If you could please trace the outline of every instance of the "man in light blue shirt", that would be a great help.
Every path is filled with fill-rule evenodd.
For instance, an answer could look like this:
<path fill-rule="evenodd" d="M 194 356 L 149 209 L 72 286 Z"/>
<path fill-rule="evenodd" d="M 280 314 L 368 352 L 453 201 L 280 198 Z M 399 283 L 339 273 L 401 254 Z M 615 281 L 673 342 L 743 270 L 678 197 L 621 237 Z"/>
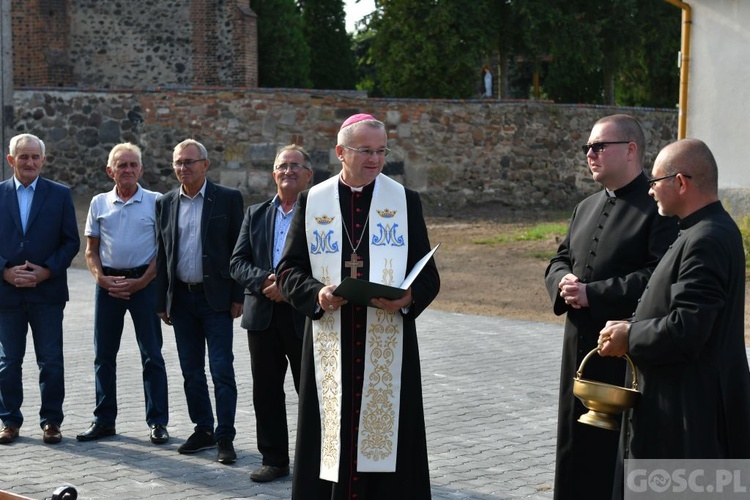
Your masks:
<path fill-rule="evenodd" d="M 63 421 L 64 381 L 63 337 L 63 312 L 68 299 L 67 270 L 80 245 L 72 195 L 68 187 L 46 179 L 40 175 L 46 158 L 44 142 L 32 134 L 20 134 L 11 139 L 7 160 L 14 172 L 13 178 L 0 183 L 0 232 L 0 268 L 3 272 L 0 288 L 0 421 L 0 444 L 11 444 L 17 439 L 24 419 L 21 409 L 23 399 L 22 368 L 29 327 L 32 333 L 39 376 L 41 403 L 39 423 L 43 431 L 42 440 L 49 445 L 62 441 L 60 427 Z"/>
<path fill-rule="evenodd" d="M 206 176 L 210 163 L 205 145 L 188 138 L 176 146 L 173 152 L 173 168 L 181 186 L 165 194 L 156 204 L 156 222 L 158 239 L 156 312 L 165 324 L 173 326 L 184 386 L 189 415 L 194 425 L 194 433 L 177 449 L 180 454 L 190 454 L 214 447 L 217 451 L 217 462 L 229 464 L 236 462 L 236 453 L 233 446 L 236 430 L 234 425 L 237 402 L 237 390 L 233 365 L 233 320 L 242 315 L 243 289 L 230 277 L 229 266 L 230 258 L 242 224 L 243 202 L 240 191 L 211 183 Z M 213 413 L 205 369 L 206 352 L 208 357 L 216 404 L 216 419 Z"/>
<path fill-rule="evenodd" d="M 137 183 L 143 173 L 141 149 L 127 142 L 114 146 L 109 155 L 107 173 L 116 183 L 111 191 L 97 195 L 91 200 L 85 231 L 87 239 L 86 258 L 88 266 L 96 281 L 96 301 L 94 334 L 96 403 L 93 422 L 87 430 L 76 437 L 80 441 L 89 441 L 114 435 L 117 410 L 116 360 L 122 335 L 125 312 L 130 311 L 141 356 L 147 423 L 150 428 L 150 441 L 156 444 L 166 443 L 169 437 L 166 427 L 168 420 L 168 395 L 166 370 L 161 351 L 163 342 L 160 321 L 154 310 L 155 294 L 156 252 L 155 204 L 160 194 L 143 188 Z"/>

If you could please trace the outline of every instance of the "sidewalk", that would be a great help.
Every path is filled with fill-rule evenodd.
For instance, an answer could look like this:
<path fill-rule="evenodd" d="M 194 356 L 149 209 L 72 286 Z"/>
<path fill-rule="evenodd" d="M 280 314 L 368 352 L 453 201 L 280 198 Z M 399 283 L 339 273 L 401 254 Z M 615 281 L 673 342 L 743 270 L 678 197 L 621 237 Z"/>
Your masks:
<path fill-rule="evenodd" d="M 44 445 L 38 425 L 39 394 L 38 376 L 30 333 L 24 367 L 25 421 L 19 440 L 1 448 L 0 489 L 39 499 L 49 497 L 56 487 L 70 483 L 78 489 L 79 499 L 237 499 L 241 498 L 288 499 L 291 494 L 291 477 L 263 485 L 251 482 L 248 473 L 261 463 L 256 447 L 249 355 L 245 333 L 235 321 L 235 369 L 239 393 L 235 445 L 239 460 L 232 466 L 219 465 L 212 450 L 192 455 L 178 455 L 177 448 L 192 433 L 182 390 L 182 381 L 171 327 L 164 327 L 164 353 L 170 384 L 170 443 L 160 446 L 150 444 L 145 419 L 139 357 L 129 317 L 118 360 L 118 436 L 88 443 L 77 443 L 75 435 L 89 427 L 94 403 L 93 343 L 92 334 L 94 284 L 89 272 L 81 270 L 69 270 L 71 300 L 65 310 L 66 401 L 62 444 Z M 552 498 L 555 429 L 562 326 L 427 310 L 418 321 L 433 499 Z M 287 402 L 293 446 L 296 429 L 296 400 L 291 396 Z M 294 394 L 289 373 L 286 394 Z"/>

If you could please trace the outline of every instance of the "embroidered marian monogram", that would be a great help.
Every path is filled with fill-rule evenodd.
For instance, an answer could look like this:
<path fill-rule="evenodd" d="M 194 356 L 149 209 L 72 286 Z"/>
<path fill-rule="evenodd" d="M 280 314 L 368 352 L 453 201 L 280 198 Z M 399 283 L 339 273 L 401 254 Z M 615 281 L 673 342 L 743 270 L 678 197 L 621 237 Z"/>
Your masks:
<path fill-rule="evenodd" d="M 397 247 L 405 245 L 404 238 L 398 235 L 396 231 L 399 225 L 394 223 L 392 227 L 390 224 L 383 225 L 381 222 L 376 225 L 379 230 L 379 234 L 372 237 L 372 244 L 378 246 L 393 246 Z"/>
<path fill-rule="evenodd" d="M 310 251 L 312 254 L 331 253 L 337 253 L 339 250 L 339 246 L 337 242 L 331 240 L 334 234 L 334 230 L 324 231 L 316 230 L 313 231 L 314 241 L 310 243 Z"/>
<path fill-rule="evenodd" d="M 367 308 L 364 379 L 357 444 L 357 470 L 361 472 L 395 472 L 396 464 L 400 403 L 401 371 L 403 352 L 403 318 L 400 313 L 393 314 L 376 308 Z M 403 186 L 381 174 L 376 178 L 368 219 L 371 223 L 368 231 L 364 228 L 360 242 L 367 239 L 369 243 L 369 262 L 360 261 L 361 271 L 372 282 L 398 286 L 405 278 L 408 253 L 408 222 L 405 192 Z M 341 351 L 341 309 L 324 313 L 320 320 L 313 321 L 313 348 L 321 425 L 321 452 L 320 479 L 338 482 L 341 447 L 342 396 Z M 306 208 L 305 225 L 313 276 L 325 284 L 340 284 L 342 277 L 344 238 L 349 239 L 343 230 L 338 193 L 339 177 L 334 177 L 315 186 L 310 191 Z M 322 209 L 328 210 L 329 214 L 321 214 Z M 371 227 L 377 221 L 377 229 Z"/>

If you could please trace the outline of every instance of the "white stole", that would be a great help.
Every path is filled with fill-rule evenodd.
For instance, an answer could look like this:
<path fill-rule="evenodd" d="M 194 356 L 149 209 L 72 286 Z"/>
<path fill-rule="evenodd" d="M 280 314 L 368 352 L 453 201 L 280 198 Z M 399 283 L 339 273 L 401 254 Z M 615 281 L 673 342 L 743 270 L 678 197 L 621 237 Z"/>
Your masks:
<path fill-rule="evenodd" d="M 395 472 L 397 452 L 403 346 L 403 316 L 368 306 L 364 378 L 359 421 L 357 468 L 358 472 Z M 321 453 L 320 478 L 337 483 L 340 457 L 341 408 L 342 400 L 341 365 L 341 313 L 338 309 L 332 312 L 326 311 L 320 319 L 313 322 L 313 349 L 321 425 Z M 369 281 L 398 287 L 405 278 L 408 253 L 408 222 L 405 190 L 402 185 L 382 174 L 376 177 L 367 230 L 361 237 L 369 240 Z M 341 283 L 342 246 L 345 242 L 338 191 L 339 175 L 310 188 L 305 215 L 306 233 L 313 277 L 328 285 Z"/>

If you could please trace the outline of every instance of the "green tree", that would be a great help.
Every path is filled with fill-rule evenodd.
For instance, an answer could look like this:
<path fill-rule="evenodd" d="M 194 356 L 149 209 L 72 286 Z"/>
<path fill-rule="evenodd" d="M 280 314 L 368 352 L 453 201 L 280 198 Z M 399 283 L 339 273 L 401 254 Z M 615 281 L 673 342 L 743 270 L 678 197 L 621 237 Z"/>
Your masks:
<path fill-rule="evenodd" d="M 378 13 L 370 21 L 369 28 L 375 31 L 371 49 L 372 58 L 377 64 L 378 80 L 385 95 L 397 97 L 446 98 L 460 98 L 473 97 L 478 94 L 479 70 L 482 53 L 487 45 L 481 36 L 485 29 L 477 19 L 488 19 L 487 2 L 482 1 L 446 0 L 380 0 Z"/>
<path fill-rule="evenodd" d="M 542 98 L 567 103 L 615 104 L 641 106 L 672 106 L 677 100 L 678 74 L 674 63 L 679 42 L 679 10 L 663 1 L 650 0 L 474 0 L 376 0 L 377 10 L 355 39 L 359 81 L 358 88 L 365 88 L 370 94 L 400 97 L 475 97 L 479 86 L 479 67 L 487 62 L 500 67 L 501 96 L 530 98 L 533 75 L 540 75 Z"/>
<path fill-rule="evenodd" d="M 639 10 L 636 18 L 639 26 L 639 40 L 629 63 L 622 66 L 617 73 L 615 85 L 616 101 L 619 105 L 657 107 L 674 107 L 679 101 L 679 69 L 677 65 L 677 55 L 680 48 L 681 24 L 681 10 L 663 1 L 639 0 Z"/>
<path fill-rule="evenodd" d="M 260 87 L 274 87 L 311 88 L 310 71 L 310 50 L 304 37 L 303 33 L 301 16 L 294 0 L 251 0 L 251 7 L 258 17 L 258 78 Z"/>
<path fill-rule="evenodd" d="M 345 16 L 343 0 L 298 0 L 302 11 L 305 38 L 310 49 L 310 75 L 314 88 L 323 89 L 354 89 L 356 84 L 355 60 L 352 48 L 352 40 L 345 28 Z"/>

